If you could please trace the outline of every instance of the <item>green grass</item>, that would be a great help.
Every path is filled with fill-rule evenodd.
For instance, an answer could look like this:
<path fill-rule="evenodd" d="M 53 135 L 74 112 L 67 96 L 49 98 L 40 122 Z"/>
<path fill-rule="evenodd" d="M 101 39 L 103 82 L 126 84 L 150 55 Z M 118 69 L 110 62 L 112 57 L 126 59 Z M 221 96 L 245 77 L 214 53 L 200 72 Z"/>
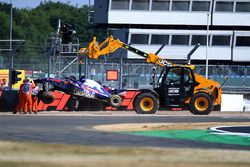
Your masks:
<path fill-rule="evenodd" d="M 219 150 L 213 149 L 209 150 L 195 149 L 189 149 L 159 148 L 145 147 L 147 148 L 131 147 L 116 147 L 94 146 L 70 145 L 36 143 L 14 142 L 2 141 L 0 144 L 0 166 L 7 167 L 74 167 L 78 167 L 82 166 L 91 167 L 127 167 L 131 166 L 140 167 L 164 167 L 168 166 L 183 167 L 195 167 L 199 166 L 206 167 L 226 167 L 230 166 L 245 167 L 250 167 L 250 151 L 224 150 Z"/>

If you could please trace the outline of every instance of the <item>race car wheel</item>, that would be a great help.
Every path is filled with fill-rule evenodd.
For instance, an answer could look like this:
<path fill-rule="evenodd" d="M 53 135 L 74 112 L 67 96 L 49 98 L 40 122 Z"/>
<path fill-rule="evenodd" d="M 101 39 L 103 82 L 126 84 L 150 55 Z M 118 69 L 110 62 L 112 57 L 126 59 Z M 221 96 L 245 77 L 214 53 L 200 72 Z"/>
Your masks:
<path fill-rule="evenodd" d="M 122 101 L 122 98 L 118 95 L 112 95 L 109 100 L 110 105 L 113 107 L 119 107 Z"/>
<path fill-rule="evenodd" d="M 213 102 L 211 98 L 208 94 L 201 92 L 200 92 L 196 94 L 191 98 L 190 103 L 190 112 L 196 115 L 208 115 L 213 109 Z"/>
<path fill-rule="evenodd" d="M 139 94 L 135 99 L 134 102 L 134 108 L 136 112 L 136 113 L 141 114 L 154 114 L 157 110 L 159 106 L 159 104 L 158 100 L 155 96 L 150 93 L 143 93 Z"/>
<path fill-rule="evenodd" d="M 66 107 L 67 107 L 69 111 L 77 111 L 77 110 L 79 106 L 79 101 L 76 97 L 72 96 L 71 96 L 68 101 L 67 100 Z"/>
<path fill-rule="evenodd" d="M 39 98 L 44 102 L 42 103 L 48 104 L 52 103 L 54 101 L 54 97 L 52 93 L 49 91 L 45 91 L 43 92 L 42 92 L 38 94 L 38 98 Z"/>

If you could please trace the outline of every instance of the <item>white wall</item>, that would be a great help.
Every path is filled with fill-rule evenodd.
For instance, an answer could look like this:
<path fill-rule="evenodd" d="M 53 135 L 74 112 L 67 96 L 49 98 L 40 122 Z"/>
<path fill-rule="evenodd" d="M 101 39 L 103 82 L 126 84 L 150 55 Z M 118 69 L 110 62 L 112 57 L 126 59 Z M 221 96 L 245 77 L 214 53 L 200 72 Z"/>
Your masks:
<path fill-rule="evenodd" d="M 243 95 L 241 94 L 222 94 L 222 100 L 221 107 L 221 111 L 243 111 L 244 103 L 243 99 Z"/>
<path fill-rule="evenodd" d="M 108 14 L 108 23 L 111 24 L 142 24 L 155 25 L 153 24 L 162 25 L 207 25 L 207 16 L 206 12 L 175 12 L 169 12 L 163 11 L 165 12 L 156 11 L 158 12 L 152 11 L 132 11 L 124 10 L 126 11 L 118 10 L 110 10 Z"/>
<path fill-rule="evenodd" d="M 238 26 L 250 26 L 250 14 L 245 13 L 239 14 L 241 13 L 214 13 L 213 16 L 213 25 L 223 25 L 227 26 L 231 25 Z"/>
<path fill-rule="evenodd" d="M 239 61 L 243 62 L 250 61 L 250 47 L 236 47 L 234 48 L 233 49 L 233 61 Z"/>

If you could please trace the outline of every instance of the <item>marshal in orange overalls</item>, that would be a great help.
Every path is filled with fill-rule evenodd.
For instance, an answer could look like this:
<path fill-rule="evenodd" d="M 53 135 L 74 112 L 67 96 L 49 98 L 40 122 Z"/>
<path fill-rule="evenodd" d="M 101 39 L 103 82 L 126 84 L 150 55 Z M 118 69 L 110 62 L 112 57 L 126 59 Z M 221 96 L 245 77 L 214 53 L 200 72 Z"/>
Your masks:
<path fill-rule="evenodd" d="M 31 93 L 32 95 L 32 90 L 35 86 L 35 84 L 34 83 L 30 83 L 28 79 L 27 79 L 23 85 L 21 90 L 21 94 L 20 98 L 22 102 L 21 103 L 21 108 L 23 108 L 24 113 L 27 113 L 28 110 L 30 114 L 32 111 L 32 100 Z"/>
<path fill-rule="evenodd" d="M 15 114 L 19 112 L 19 113 L 25 109 L 23 108 L 22 108 L 24 101 L 24 100 L 21 95 L 22 91 L 22 88 L 24 84 L 24 81 L 20 86 L 18 97 L 19 97 L 19 101 L 17 106 L 16 107 L 14 112 L 13 113 Z"/>
<path fill-rule="evenodd" d="M 32 109 L 34 113 L 38 113 L 38 108 L 37 110 L 38 104 L 38 99 L 37 95 L 39 92 L 39 88 L 36 84 L 32 91 Z"/>

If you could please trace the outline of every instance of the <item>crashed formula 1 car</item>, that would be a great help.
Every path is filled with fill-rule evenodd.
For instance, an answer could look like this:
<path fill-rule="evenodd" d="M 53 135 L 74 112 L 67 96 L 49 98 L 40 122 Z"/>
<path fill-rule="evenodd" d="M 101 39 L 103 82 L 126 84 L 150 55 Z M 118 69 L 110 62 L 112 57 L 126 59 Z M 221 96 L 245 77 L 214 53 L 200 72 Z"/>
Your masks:
<path fill-rule="evenodd" d="M 65 93 L 69 94 L 75 97 L 77 99 L 75 100 L 82 98 L 82 97 L 95 100 L 104 102 L 108 106 L 117 107 L 121 104 L 122 100 L 122 92 L 120 93 L 114 90 L 112 90 L 108 87 L 101 84 L 93 80 L 88 79 L 84 79 L 79 81 L 71 78 L 40 78 L 42 79 L 37 79 L 33 81 L 37 84 L 42 84 L 42 90 L 38 95 L 39 98 L 46 104 L 52 103 L 54 100 L 53 93 L 52 95 L 51 91 L 61 91 Z"/>

